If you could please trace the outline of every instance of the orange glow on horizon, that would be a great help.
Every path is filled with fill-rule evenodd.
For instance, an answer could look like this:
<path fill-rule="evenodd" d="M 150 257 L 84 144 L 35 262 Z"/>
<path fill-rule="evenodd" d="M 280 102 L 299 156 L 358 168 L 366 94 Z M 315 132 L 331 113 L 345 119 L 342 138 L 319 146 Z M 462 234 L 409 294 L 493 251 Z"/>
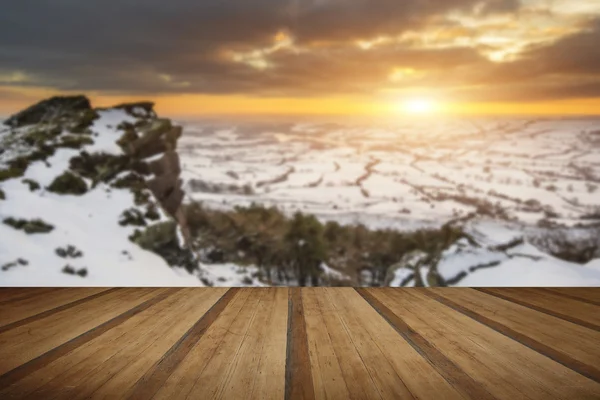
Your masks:
<path fill-rule="evenodd" d="M 156 102 L 156 110 L 160 115 L 171 116 L 232 115 L 331 115 L 398 117 L 399 101 L 374 100 L 364 97 L 351 97 L 347 96 L 302 98 L 284 97 L 273 98 L 236 95 L 197 95 L 191 94 L 169 95 L 122 96 L 93 93 L 88 95 L 94 106 L 105 107 L 125 102 L 148 100 Z M 450 102 L 436 103 L 435 115 L 533 115 L 556 116 L 583 115 L 600 115 L 600 98 L 552 101 L 501 103 L 454 103 Z M 1 88 L 7 92 L 14 92 L 14 99 L 0 97 L 0 114 L 8 115 L 19 111 L 38 101 L 59 93 L 49 89 L 31 89 Z"/>

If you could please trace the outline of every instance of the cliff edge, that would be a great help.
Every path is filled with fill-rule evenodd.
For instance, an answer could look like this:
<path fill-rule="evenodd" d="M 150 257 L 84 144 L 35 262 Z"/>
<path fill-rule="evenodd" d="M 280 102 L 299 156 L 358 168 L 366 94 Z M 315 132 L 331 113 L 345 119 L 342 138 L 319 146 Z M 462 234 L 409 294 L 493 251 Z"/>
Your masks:
<path fill-rule="evenodd" d="M 180 177 L 181 169 L 177 146 L 183 128 L 166 119 L 157 117 L 151 102 L 123 104 L 108 108 L 93 108 L 86 96 L 61 96 L 44 100 L 8 118 L 0 129 L 0 277 L 0 285 L 57 286 L 72 285 L 201 285 L 199 266 L 191 249 L 182 204 L 184 194 Z"/>

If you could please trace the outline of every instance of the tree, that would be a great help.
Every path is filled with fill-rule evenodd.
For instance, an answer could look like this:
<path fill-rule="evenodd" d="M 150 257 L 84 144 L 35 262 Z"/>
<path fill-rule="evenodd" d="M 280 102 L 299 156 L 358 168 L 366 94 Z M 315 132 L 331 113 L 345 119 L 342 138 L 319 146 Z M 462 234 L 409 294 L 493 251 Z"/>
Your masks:
<path fill-rule="evenodd" d="M 285 238 L 289 248 L 289 252 L 298 278 L 299 286 L 306 286 L 306 279 L 310 276 L 313 286 L 319 285 L 320 265 L 325 259 L 327 254 L 322 225 L 313 215 L 306 216 L 298 211 L 294 216 Z"/>

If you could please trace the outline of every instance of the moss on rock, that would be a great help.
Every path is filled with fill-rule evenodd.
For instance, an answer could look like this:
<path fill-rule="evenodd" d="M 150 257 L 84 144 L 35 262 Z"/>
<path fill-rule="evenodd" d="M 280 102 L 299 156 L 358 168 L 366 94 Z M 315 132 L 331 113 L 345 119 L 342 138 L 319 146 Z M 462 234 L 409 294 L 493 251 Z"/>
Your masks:
<path fill-rule="evenodd" d="M 95 120 L 99 118 L 98 114 L 94 109 L 90 109 L 80 111 L 76 116 L 75 121 L 69 126 L 69 130 L 73 133 L 80 134 L 90 134 L 91 132 L 88 128 L 92 125 Z"/>
<path fill-rule="evenodd" d="M 158 223 L 150 226 L 143 231 L 137 230 L 130 236 L 130 240 L 144 249 L 151 251 L 159 255 L 171 266 L 180 266 L 184 267 L 190 272 L 197 268 L 193 255 L 189 250 L 180 248 L 176 232 L 177 224 L 173 221 L 165 221 L 167 222 Z"/>
<path fill-rule="evenodd" d="M 92 179 L 94 187 L 99 182 L 108 182 L 121 172 L 127 170 L 129 165 L 130 159 L 126 156 L 119 156 L 103 153 L 96 153 L 90 154 L 84 151 L 77 156 L 70 159 L 70 169 L 87 178 Z"/>
<path fill-rule="evenodd" d="M 94 143 L 93 139 L 88 136 L 76 135 L 66 135 L 62 136 L 60 141 L 57 145 L 57 147 L 61 147 L 75 149 L 79 149 L 86 145 L 90 145 Z"/>
<path fill-rule="evenodd" d="M 28 133 L 23 136 L 23 142 L 30 146 L 37 145 L 45 144 L 47 141 L 51 141 L 61 134 L 62 130 L 60 126 L 52 124 L 48 124 L 46 125 L 38 125 L 31 129 Z"/>
<path fill-rule="evenodd" d="M 26 159 L 31 162 L 36 161 L 44 161 L 48 158 L 55 154 L 55 148 L 52 146 L 44 144 L 40 144 L 35 151 L 34 151 L 27 156 Z"/>
<path fill-rule="evenodd" d="M 139 206 L 144 205 L 149 203 L 151 198 L 151 194 L 148 190 L 136 188 L 132 190 L 132 191 L 134 195 L 134 203 Z"/>
<path fill-rule="evenodd" d="M 83 253 L 74 246 L 70 245 L 69 245 L 65 248 L 56 248 L 55 251 L 56 255 L 62 258 L 78 258 L 83 256 Z"/>
<path fill-rule="evenodd" d="M 58 120 L 76 115 L 81 112 L 91 110 L 91 106 L 89 100 L 84 96 L 79 95 L 77 96 L 57 96 L 41 101 L 18 113 L 4 122 L 5 124 L 14 128 L 29 125 L 48 122 L 52 120 Z"/>
<path fill-rule="evenodd" d="M 23 175 L 25 171 L 24 169 L 9 167 L 11 168 L 4 169 L 0 169 L 0 182 L 3 181 L 10 179 L 17 178 L 23 176 Z"/>
<path fill-rule="evenodd" d="M 172 127 L 170 119 L 157 119 L 146 125 L 141 128 L 142 136 L 138 139 L 130 143 L 127 147 L 127 152 L 133 155 L 137 158 L 144 159 L 160 153 L 166 151 L 167 147 L 166 143 L 162 138 Z"/>
<path fill-rule="evenodd" d="M 170 131 L 167 132 L 165 136 L 165 140 L 172 145 L 172 148 L 175 148 L 177 142 L 180 137 L 181 137 L 183 129 L 181 126 L 173 126 Z"/>
<path fill-rule="evenodd" d="M 13 159 L 7 162 L 10 168 L 18 169 L 21 170 L 25 171 L 28 167 L 30 163 L 30 159 L 26 156 L 20 156 L 18 157 Z"/>
<path fill-rule="evenodd" d="M 53 230 L 55 227 L 47 223 L 40 219 L 29 220 L 21 219 L 15 219 L 10 217 L 3 220 L 4 224 L 8 225 L 18 230 L 24 230 L 27 234 L 42 233 L 47 233 Z"/>
<path fill-rule="evenodd" d="M 127 129 L 116 143 L 125 151 L 127 151 L 129 147 L 129 145 L 138 139 L 140 138 L 132 127 L 131 129 Z"/>
<path fill-rule="evenodd" d="M 144 218 L 144 214 L 135 208 L 130 208 L 132 209 L 125 210 L 121 216 L 119 222 L 120 226 L 147 226 L 146 222 Z"/>
<path fill-rule="evenodd" d="M 62 194 L 66 194 L 81 195 L 87 192 L 87 185 L 84 180 L 80 177 L 72 173 L 67 171 L 61 175 L 54 179 L 54 180 L 47 188 L 47 190 L 56 193 Z"/>
<path fill-rule="evenodd" d="M 40 187 L 39 183 L 34 180 L 30 179 L 24 179 L 23 178 L 22 183 L 27 185 L 29 186 L 29 190 L 32 192 L 36 191 L 40 189 Z"/>
<path fill-rule="evenodd" d="M 138 234 L 133 241 L 141 247 L 147 250 L 154 250 L 163 246 L 171 243 L 175 240 L 177 240 L 176 235 L 176 224 L 173 220 L 155 224 L 150 226 L 146 229 Z"/>
<path fill-rule="evenodd" d="M 156 221 L 160 219 L 160 215 L 156 206 L 157 205 L 150 203 L 152 204 L 148 204 L 144 217 L 149 220 Z"/>
<path fill-rule="evenodd" d="M 62 272 L 68 274 L 73 275 L 77 275 L 81 277 L 86 277 L 88 273 L 87 268 L 82 268 L 78 270 L 68 264 L 63 267 Z"/>
<path fill-rule="evenodd" d="M 142 189 L 146 187 L 145 180 L 139 175 L 135 173 L 130 173 L 125 176 L 114 181 L 111 185 L 112 187 L 120 189 Z"/>
<path fill-rule="evenodd" d="M 8 168 L 0 169 L 0 181 L 2 181 L 14 178 L 22 177 L 31 163 L 35 161 L 44 161 L 55 153 L 55 149 L 51 146 L 44 144 L 40 144 L 34 151 L 27 155 L 23 155 L 15 158 L 7 162 Z"/>

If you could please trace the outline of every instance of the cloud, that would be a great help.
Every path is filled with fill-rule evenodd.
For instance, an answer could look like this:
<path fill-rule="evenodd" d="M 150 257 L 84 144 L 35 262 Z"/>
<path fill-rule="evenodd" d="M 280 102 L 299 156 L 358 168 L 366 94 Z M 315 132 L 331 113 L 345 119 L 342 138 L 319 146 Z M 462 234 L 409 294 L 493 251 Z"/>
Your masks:
<path fill-rule="evenodd" d="M 519 58 L 514 61 L 506 63 L 482 65 L 470 75 L 469 82 L 479 87 L 468 90 L 460 90 L 455 92 L 474 100 L 502 100 L 506 101 L 581 98 L 600 97 L 600 28 L 600 18 L 591 21 L 583 31 L 567 36 L 549 44 L 533 46 L 523 52 Z M 488 87 L 494 87 L 493 93 L 489 93 Z"/>
<path fill-rule="evenodd" d="M 518 0 L 189 0 L 166 1 L 160 0 L 36 0 L 22 0 L 4 6 L 0 18 L 0 82 L 12 85 L 36 85 L 71 91 L 96 91 L 106 93 L 144 94 L 181 93 L 310 96 L 375 93 L 382 89 L 400 89 L 424 86 L 440 87 L 467 97 L 478 99 L 577 96 L 600 96 L 592 84 L 600 72 L 600 23 L 594 22 L 584 31 L 549 44 L 529 48 L 515 61 L 497 64 L 490 61 L 481 53 L 484 46 L 450 41 L 440 48 L 419 46 L 395 38 L 409 31 L 418 36 L 420 31 L 442 26 L 454 29 L 462 35 L 486 34 L 445 19 L 448 13 L 461 13 L 479 18 L 501 14 L 518 13 L 522 6 Z M 414 69 L 420 73 L 390 81 L 390 75 L 400 69 Z M 357 45 L 358 40 L 367 41 L 387 37 L 368 50 Z M 293 44 L 278 47 L 275 40 L 278 31 Z"/>

